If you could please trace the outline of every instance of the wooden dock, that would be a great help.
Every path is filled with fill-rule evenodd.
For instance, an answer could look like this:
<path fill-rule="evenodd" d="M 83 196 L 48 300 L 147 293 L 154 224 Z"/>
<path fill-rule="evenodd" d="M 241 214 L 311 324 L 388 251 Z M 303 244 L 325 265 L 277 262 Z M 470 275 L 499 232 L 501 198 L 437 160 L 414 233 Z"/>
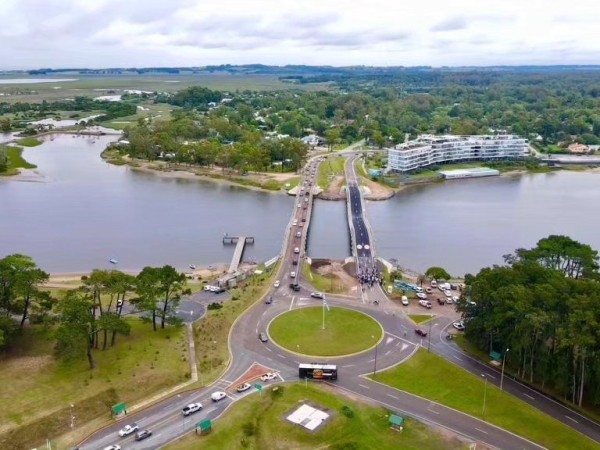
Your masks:
<path fill-rule="evenodd" d="M 246 244 L 254 244 L 254 237 L 240 236 L 227 236 L 227 235 L 223 237 L 223 245 L 236 245 L 230 266 L 228 272 L 231 273 L 235 273 L 238 269 L 239 265 L 241 261 Z"/>

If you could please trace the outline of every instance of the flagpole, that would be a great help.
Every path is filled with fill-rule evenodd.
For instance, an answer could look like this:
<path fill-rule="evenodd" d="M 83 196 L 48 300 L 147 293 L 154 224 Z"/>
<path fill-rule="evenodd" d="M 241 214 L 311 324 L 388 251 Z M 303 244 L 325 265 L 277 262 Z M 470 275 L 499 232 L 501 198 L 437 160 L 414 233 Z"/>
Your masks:
<path fill-rule="evenodd" d="M 326 329 L 325 328 L 325 299 L 323 299 L 322 304 L 322 330 Z"/>

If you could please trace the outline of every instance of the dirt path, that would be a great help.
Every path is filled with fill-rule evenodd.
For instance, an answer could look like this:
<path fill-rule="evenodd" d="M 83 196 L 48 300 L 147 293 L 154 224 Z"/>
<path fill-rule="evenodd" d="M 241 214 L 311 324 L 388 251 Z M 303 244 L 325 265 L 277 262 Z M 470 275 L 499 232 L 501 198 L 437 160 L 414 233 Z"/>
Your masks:
<path fill-rule="evenodd" d="M 345 182 L 346 181 L 344 176 L 336 176 L 332 181 L 327 189 L 317 195 L 318 198 L 326 200 L 346 200 L 346 192 L 344 188 Z"/>
<path fill-rule="evenodd" d="M 369 192 L 365 193 L 364 198 L 368 200 L 385 200 L 390 198 L 395 195 L 395 191 L 391 188 L 363 177 L 360 176 L 361 184 L 367 188 Z"/>

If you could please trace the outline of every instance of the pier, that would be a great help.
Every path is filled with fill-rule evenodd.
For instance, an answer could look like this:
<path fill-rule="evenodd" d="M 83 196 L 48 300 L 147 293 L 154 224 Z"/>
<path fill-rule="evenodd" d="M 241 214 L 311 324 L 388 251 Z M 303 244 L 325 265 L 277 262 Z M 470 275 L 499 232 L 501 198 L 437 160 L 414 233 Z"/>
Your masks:
<path fill-rule="evenodd" d="M 240 236 L 231 236 L 225 235 L 222 241 L 224 245 L 236 245 L 228 273 L 235 273 L 238 269 L 239 265 L 241 261 L 246 244 L 254 244 L 254 237 Z"/>

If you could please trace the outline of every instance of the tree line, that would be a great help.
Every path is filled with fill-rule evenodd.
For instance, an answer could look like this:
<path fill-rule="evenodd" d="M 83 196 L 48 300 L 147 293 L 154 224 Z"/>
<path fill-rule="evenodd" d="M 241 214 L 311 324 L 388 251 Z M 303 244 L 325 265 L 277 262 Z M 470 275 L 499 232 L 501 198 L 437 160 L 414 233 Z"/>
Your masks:
<path fill-rule="evenodd" d="M 127 317 L 133 315 L 148 323 L 154 329 L 180 325 L 180 321 L 175 314 L 182 296 L 191 293 L 186 286 L 186 277 L 171 266 L 155 267 L 145 267 L 136 277 L 116 270 L 95 270 L 88 276 L 82 277 L 82 285 L 77 289 L 53 295 L 43 285 L 49 278 L 49 274 L 40 269 L 28 255 L 14 254 L 0 259 L 0 348 L 16 345 L 19 335 L 26 325 L 40 325 L 51 327 L 54 333 L 56 356 L 63 358 L 74 358 L 87 357 L 90 368 L 95 368 L 94 351 L 108 349 L 116 344 L 118 335 L 129 335 L 131 327 Z"/>
<path fill-rule="evenodd" d="M 580 406 L 600 404 L 600 386 L 597 382 L 600 376 L 600 277 L 597 251 L 568 237 L 555 235 L 542 239 L 533 249 L 517 249 L 514 254 L 504 256 L 505 264 L 482 269 L 477 275 L 466 275 L 465 280 L 466 287 L 460 307 L 466 324 L 465 336 L 474 345 L 485 352 L 498 351 L 506 361 L 506 366 L 514 371 L 518 377 L 545 390 L 555 393 L 564 399 Z"/>

